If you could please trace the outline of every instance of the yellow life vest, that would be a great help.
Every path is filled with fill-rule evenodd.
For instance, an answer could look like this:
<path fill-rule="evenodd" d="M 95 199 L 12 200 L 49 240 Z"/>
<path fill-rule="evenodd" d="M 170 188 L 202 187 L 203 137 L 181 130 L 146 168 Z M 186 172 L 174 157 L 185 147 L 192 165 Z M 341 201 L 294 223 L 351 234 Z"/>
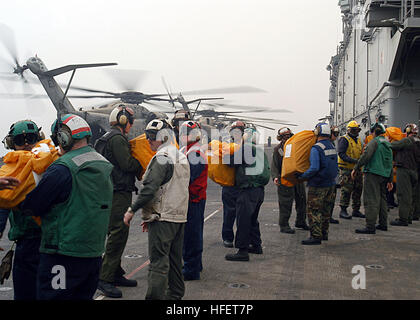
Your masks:
<path fill-rule="evenodd" d="M 361 156 L 362 152 L 362 144 L 360 139 L 358 137 L 357 142 L 352 138 L 347 135 L 344 135 L 346 136 L 342 136 L 348 141 L 348 147 L 346 153 L 347 156 L 354 159 L 358 160 Z M 341 157 L 338 157 L 338 164 L 340 168 L 349 169 L 353 169 L 355 166 L 355 164 L 344 161 Z"/>
<path fill-rule="evenodd" d="M 7 154 L 6 155 L 3 160 L 5 164 L 0 169 L 0 177 L 7 176 L 11 176 L 20 180 L 20 185 L 13 189 L 8 189 L 0 191 L 0 208 L 10 209 L 15 207 L 25 199 L 26 195 L 34 189 L 37 183 L 37 180 L 42 178 L 38 175 L 42 175 L 53 162 L 59 158 L 58 153 L 51 141 L 48 138 L 37 143 L 37 145 L 30 151 L 12 151 Z M 37 222 L 39 225 L 39 219 L 35 219 Z"/>
<path fill-rule="evenodd" d="M 141 179 L 145 172 L 147 167 L 154 156 L 156 152 L 152 150 L 144 132 L 143 134 L 129 141 L 131 148 L 131 153 L 133 157 L 139 161 L 142 167 L 142 171 L 139 178 Z M 180 148 L 175 140 L 170 143 L 175 145 L 178 150 Z"/>
<path fill-rule="evenodd" d="M 235 186 L 235 168 L 223 163 L 223 156 L 228 155 L 232 155 L 239 150 L 240 146 L 239 144 L 231 143 L 221 142 L 217 140 L 212 140 L 209 145 L 209 150 L 207 151 L 208 163 L 208 177 L 212 180 L 218 184 L 222 186 Z"/>

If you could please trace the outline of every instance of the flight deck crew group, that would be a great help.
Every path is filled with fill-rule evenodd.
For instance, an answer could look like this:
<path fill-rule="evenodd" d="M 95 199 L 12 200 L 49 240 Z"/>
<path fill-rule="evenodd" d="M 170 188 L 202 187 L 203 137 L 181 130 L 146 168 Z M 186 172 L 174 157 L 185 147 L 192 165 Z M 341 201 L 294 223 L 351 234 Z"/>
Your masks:
<path fill-rule="evenodd" d="M 132 156 L 127 136 L 134 121 L 134 111 L 122 104 L 112 111 L 109 119 L 112 130 L 96 141 L 95 149 L 88 144 L 92 134 L 89 124 L 79 116 L 67 114 L 58 118 L 51 127 L 51 138 L 59 150 L 60 158 L 50 165 L 37 185 L 20 204 L 11 210 L 1 210 L 0 218 L 9 214 L 10 225 L 9 239 L 17 243 L 13 266 L 13 279 L 15 300 L 90 300 L 98 288 L 105 296 L 116 298 L 122 297 L 121 286 L 135 287 L 137 282 L 124 276 L 121 260 L 127 241 L 130 223 L 135 213 L 142 208 L 143 231 L 148 232 L 148 246 L 150 262 L 146 299 L 182 299 L 185 292 L 184 281 L 199 280 L 202 271 L 203 231 L 208 171 L 207 156 L 201 146 L 201 126 L 186 113 L 174 118 L 173 123 L 179 129 L 175 134 L 172 126 L 166 119 L 154 117 L 147 125 L 145 132 L 150 148 L 156 153 L 146 168 L 142 168 L 139 161 Z M 294 200 L 297 212 L 295 227 L 310 231 L 309 239 L 301 241 L 303 245 L 317 245 L 328 239 L 329 223 L 339 223 L 332 218 L 336 194 L 336 178 L 340 169 L 341 205 L 340 218 L 365 217 L 360 211 L 362 190 L 366 219 L 366 227 L 355 232 L 372 234 L 379 230 L 388 230 L 386 191 L 393 189 L 393 151 L 397 173 L 399 216 L 391 225 L 405 226 L 420 218 L 418 174 L 420 170 L 420 142 L 417 125 L 410 124 L 405 127 L 407 137 L 391 144 L 384 138 L 385 128 L 382 124 L 374 124 L 371 129 L 373 138 L 363 150 L 359 137 L 360 127 L 355 121 L 349 123 L 347 134 L 338 140 L 338 153 L 333 142 L 339 137 L 338 128 L 320 122 L 314 130 L 317 140 L 310 153 L 310 168 L 305 172 L 296 174 L 297 184 L 291 187 L 284 184 L 281 175 L 285 143 L 293 134 L 289 128 L 280 129 L 277 137 L 280 143 L 274 150 L 271 166 L 263 149 L 256 144 L 256 132 L 240 120 L 231 125 L 229 135 L 223 138 L 240 145 L 233 154 L 225 155 L 224 162 L 235 168 L 235 184 L 222 190 L 223 214 L 222 238 L 224 246 L 239 250 L 224 257 L 229 261 L 250 261 L 250 254 L 263 254 L 262 242 L 258 219 L 260 209 L 264 199 L 264 190 L 271 176 L 278 190 L 280 232 L 288 234 L 296 233 L 289 224 Z M 5 140 L 9 149 L 30 151 L 43 137 L 35 123 L 28 120 L 13 124 Z M 10 177 L 1 177 L 0 189 L 17 187 L 19 181 Z M 138 199 L 133 202 L 132 195 L 137 189 L 134 182 L 145 171 Z M 346 212 L 351 198 L 353 210 L 351 216 Z M 0 219 L 0 235 L 4 232 L 5 220 Z M 307 197 L 305 187 L 306 180 L 308 187 Z M 236 219 L 236 235 L 233 229 Z"/>

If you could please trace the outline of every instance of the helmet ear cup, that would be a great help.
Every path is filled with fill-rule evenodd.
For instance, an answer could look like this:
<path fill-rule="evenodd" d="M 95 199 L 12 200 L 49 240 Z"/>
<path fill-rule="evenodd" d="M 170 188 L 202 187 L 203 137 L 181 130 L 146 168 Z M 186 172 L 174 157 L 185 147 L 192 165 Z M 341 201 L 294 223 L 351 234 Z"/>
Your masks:
<path fill-rule="evenodd" d="M 317 126 L 314 131 L 315 136 L 319 136 L 320 132 L 320 128 L 321 127 Z"/>
<path fill-rule="evenodd" d="M 123 126 L 125 126 L 127 124 L 128 120 L 128 118 L 125 113 L 125 109 L 122 114 L 122 116 L 121 114 L 118 118 L 118 123 Z"/>
<path fill-rule="evenodd" d="M 59 129 L 57 133 L 57 141 L 58 141 L 60 146 L 66 151 L 70 150 L 73 145 L 74 141 L 69 132 L 65 130 L 61 129 Z"/>
<path fill-rule="evenodd" d="M 14 149 L 15 147 L 13 140 L 13 137 L 11 135 L 7 135 L 9 136 L 6 136 L 4 140 L 3 139 L 3 143 L 5 144 L 6 149 Z"/>
<path fill-rule="evenodd" d="M 412 128 L 410 125 L 406 127 L 404 131 L 406 132 L 404 133 L 410 134 L 412 132 Z"/>

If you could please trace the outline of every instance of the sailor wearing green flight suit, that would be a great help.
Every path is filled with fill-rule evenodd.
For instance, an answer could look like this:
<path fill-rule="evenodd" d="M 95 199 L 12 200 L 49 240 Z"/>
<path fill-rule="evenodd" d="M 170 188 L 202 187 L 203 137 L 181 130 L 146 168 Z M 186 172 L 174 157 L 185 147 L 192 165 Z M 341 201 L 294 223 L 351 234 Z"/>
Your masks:
<path fill-rule="evenodd" d="M 377 230 L 387 231 L 387 212 L 386 189 L 391 190 L 393 186 L 392 181 L 392 163 L 393 157 L 390 143 L 386 139 L 383 135 L 386 131 L 385 126 L 380 123 L 375 123 L 372 127 L 374 139 L 370 141 L 361 157 L 352 172 L 352 177 L 354 180 L 359 169 L 364 167 L 364 192 L 363 197 L 366 216 L 366 227 L 362 229 L 356 229 L 355 232 L 361 234 L 375 234 Z M 375 226 L 379 214 L 379 225 Z"/>
<path fill-rule="evenodd" d="M 418 181 L 418 167 L 420 163 L 420 139 L 417 137 L 418 131 L 417 125 L 413 124 L 407 124 L 404 131 L 407 135 L 407 137 L 399 141 L 394 141 L 391 145 L 392 150 L 396 152 L 395 159 L 397 170 L 397 195 L 399 206 L 399 218 L 391 222 L 391 225 L 396 226 L 407 226 L 412 223 L 416 200 L 420 195 L 416 194 L 416 190 Z"/>

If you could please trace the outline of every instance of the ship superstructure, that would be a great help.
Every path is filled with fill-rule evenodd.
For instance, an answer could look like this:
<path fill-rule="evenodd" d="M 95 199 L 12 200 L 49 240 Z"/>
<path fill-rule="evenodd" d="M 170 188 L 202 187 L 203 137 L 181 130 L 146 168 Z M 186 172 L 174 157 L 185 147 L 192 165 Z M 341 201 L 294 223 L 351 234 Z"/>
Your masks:
<path fill-rule="evenodd" d="M 357 120 L 367 131 L 371 123 L 378 121 L 390 126 L 403 126 L 407 123 L 418 123 L 420 115 L 420 1 L 408 0 L 391 1 L 383 0 L 340 0 L 339 5 L 341 9 L 343 22 L 343 39 L 338 46 L 336 55 L 332 57 L 327 69 L 330 73 L 331 85 L 329 95 L 330 113 L 327 117 L 332 124 L 338 125 L 343 132 L 349 120 Z"/>

